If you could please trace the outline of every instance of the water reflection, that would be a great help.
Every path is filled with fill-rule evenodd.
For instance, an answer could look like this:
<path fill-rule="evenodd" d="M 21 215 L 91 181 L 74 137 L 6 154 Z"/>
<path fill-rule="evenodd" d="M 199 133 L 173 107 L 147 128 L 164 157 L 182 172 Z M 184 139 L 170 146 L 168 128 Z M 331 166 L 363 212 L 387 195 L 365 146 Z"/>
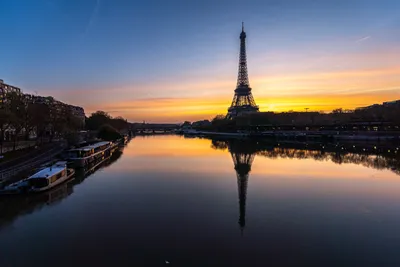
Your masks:
<path fill-rule="evenodd" d="M 239 222 L 242 234 L 246 223 L 246 209 L 247 189 L 248 185 L 249 175 L 251 171 L 251 167 L 256 153 L 256 147 L 248 143 L 241 140 L 236 140 L 232 139 L 234 140 L 224 141 L 212 140 L 212 147 L 215 149 L 220 149 L 224 150 L 228 149 L 231 155 L 234 164 L 234 168 L 236 172 L 237 180 L 238 191 L 239 205 Z"/>
<path fill-rule="evenodd" d="M 397 248 L 400 244 L 400 194 L 400 178 L 391 171 L 375 171 L 371 167 L 388 168 L 396 166 L 397 158 L 379 146 L 376 153 L 363 153 L 364 147 L 340 146 L 333 144 L 278 143 L 262 141 L 236 140 L 186 139 L 178 136 L 157 136 L 134 139 L 125 149 L 122 156 L 86 170 L 87 174 L 79 174 L 58 200 L 48 208 L 43 204 L 36 207 L 45 207 L 27 216 L 17 216 L 30 211 L 25 202 L 7 215 L 13 223 L 0 230 L 0 245 L 1 249 L 0 266 L 53 266 L 56 261 L 59 266 L 164 266 L 167 259 L 174 266 L 400 266 Z M 363 167 L 373 157 L 379 158 L 379 164 Z M 99 170 L 108 164 L 113 166 Z"/>
<path fill-rule="evenodd" d="M 7 195 L 0 196 L 0 229 L 12 223 L 17 218 L 20 216 L 29 214 L 38 211 L 46 206 L 58 204 L 72 194 L 74 187 L 81 183 L 95 172 L 101 168 L 105 168 L 116 162 L 121 156 L 123 152 L 123 148 L 114 151 L 108 158 L 105 158 L 101 161 L 85 168 L 76 170 L 75 176 L 70 180 L 56 187 L 44 192 L 33 194 L 11 196 Z"/>
<path fill-rule="evenodd" d="M 385 169 L 389 169 L 400 176 L 400 160 L 396 151 L 390 154 L 385 152 L 391 150 L 386 147 L 379 150 L 370 148 L 368 153 L 366 148 L 361 146 L 357 147 L 353 145 L 349 146 L 338 144 L 325 144 L 317 143 L 311 144 L 294 142 L 276 143 L 257 140 L 257 141 L 237 139 L 217 140 L 215 139 L 211 141 L 211 148 L 218 150 L 228 150 L 231 155 L 236 173 L 238 190 L 239 206 L 239 223 L 242 234 L 246 224 L 246 204 L 249 176 L 254 159 L 256 155 L 268 158 L 311 159 L 318 161 L 330 161 L 339 164 L 345 164 L 352 163 L 380 170 Z M 360 148 L 362 151 L 355 151 Z"/>
<path fill-rule="evenodd" d="M 113 152 L 106 158 L 104 158 L 97 162 L 91 164 L 85 167 L 86 168 L 77 169 L 76 172 L 74 180 L 74 185 L 80 184 L 81 183 L 87 178 L 97 171 L 98 170 L 102 168 L 105 168 L 117 162 L 121 157 L 123 153 L 123 147 L 121 147 Z"/>
<path fill-rule="evenodd" d="M 239 146 L 257 155 L 269 158 L 307 159 L 312 159 L 318 161 L 330 161 L 337 164 L 346 164 L 350 163 L 380 170 L 388 169 L 400 176 L 400 150 L 392 144 L 359 144 L 355 145 L 351 144 L 331 144 L 315 143 L 293 142 L 282 142 L 280 143 L 268 141 L 236 140 L 212 140 L 211 148 L 223 150 L 234 146 L 237 151 Z"/>

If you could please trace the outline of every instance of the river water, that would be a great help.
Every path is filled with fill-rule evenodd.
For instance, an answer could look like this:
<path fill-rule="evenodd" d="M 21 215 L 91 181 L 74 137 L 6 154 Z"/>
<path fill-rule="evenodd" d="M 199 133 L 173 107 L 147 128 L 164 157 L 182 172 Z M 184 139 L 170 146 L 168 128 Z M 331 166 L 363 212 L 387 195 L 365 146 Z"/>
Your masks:
<path fill-rule="evenodd" d="M 268 266 L 400 266 L 400 181 L 397 152 L 391 157 L 351 153 L 332 153 L 328 151 L 284 147 L 280 144 L 263 145 L 236 141 L 220 141 L 174 136 L 136 137 L 124 148 L 103 165 L 86 175 L 78 173 L 76 179 L 46 194 L 0 199 L 0 266 Z"/>

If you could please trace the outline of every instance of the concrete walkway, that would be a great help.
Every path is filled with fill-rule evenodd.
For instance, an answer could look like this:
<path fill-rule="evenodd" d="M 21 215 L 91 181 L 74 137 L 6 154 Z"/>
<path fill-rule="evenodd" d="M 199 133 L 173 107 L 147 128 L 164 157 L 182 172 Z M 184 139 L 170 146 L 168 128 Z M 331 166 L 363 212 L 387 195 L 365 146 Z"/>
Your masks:
<path fill-rule="evenodd" d="M 19 150 L 35 146 L 36 142 L 37 141 L 18 141 L 16 145 L 16 150 Z M 8 152 L 13 151 L 14 146 L 13 142 L 5 142 L 3 143 L 2 154 L 4 154 Z"/>

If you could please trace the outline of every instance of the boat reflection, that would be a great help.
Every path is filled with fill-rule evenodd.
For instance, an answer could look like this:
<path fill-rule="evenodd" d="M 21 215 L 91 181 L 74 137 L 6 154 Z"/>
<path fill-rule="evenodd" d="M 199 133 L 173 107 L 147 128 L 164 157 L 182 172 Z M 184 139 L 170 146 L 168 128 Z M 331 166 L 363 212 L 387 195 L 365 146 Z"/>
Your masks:
<path fill-rule="evenodd" d="M 118 159 L 122 156 L 124 147 L 119 147 L 119 148 L 115 150 L 109 155 L 105 157 L 101 158 L 97 161 L 90 164 L 84 167 L 85 168 L 76 169 L 75 178 L 73 182 L 74 185 L 77 185 L 81 183 L 90 176 L 98 170 L 104 168 L 105 168 L 118 161 Z"/>
<path fill-rule="evenodd" d="M 55 205 L 64 200 L 73 193 L 73 188 L 81 183 L 99 169 L 107 167 L 116 162 L 121 156 L 123 152 L 123 148 L 119 148 L 112 153 L 109 157 L 101 159 L 100 161 L 77 171 L 74 177 L 70 180 L 50 190 L 39 193 L 18 195 L 6 195 L 0 197 L 0 230 L 6 226 L 12 224 L 12 222 L 20 216 L 33 213 L 49 205 Z"/>

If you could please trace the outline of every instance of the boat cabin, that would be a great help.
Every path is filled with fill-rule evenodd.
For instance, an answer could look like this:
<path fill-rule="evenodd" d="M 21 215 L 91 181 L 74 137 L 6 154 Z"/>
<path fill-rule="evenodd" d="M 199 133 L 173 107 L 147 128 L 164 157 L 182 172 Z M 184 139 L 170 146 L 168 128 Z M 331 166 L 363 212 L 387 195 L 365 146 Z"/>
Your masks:
<path fill-rule="evenodd" d="M 110 142 L 105 141 L 103 142 L 99 142 L 92 145 L 87 146 L 79 148 L 69 150 L 68 153 L 68 158 L 72 159 L 73 158 L 85 158 L 95 154 L 102 151 L 106 149 L 110 146 Z"/>
<path fill-rule="evenodd" d="M 44 169 L 36 173 L 28 178 L 29 184 L 32 188 L 40 188 L 47 187 L 58 180 L 65 177 L 67 174 L 66 162 L 59 162 L 54 165 L 50 167 Z"/>

